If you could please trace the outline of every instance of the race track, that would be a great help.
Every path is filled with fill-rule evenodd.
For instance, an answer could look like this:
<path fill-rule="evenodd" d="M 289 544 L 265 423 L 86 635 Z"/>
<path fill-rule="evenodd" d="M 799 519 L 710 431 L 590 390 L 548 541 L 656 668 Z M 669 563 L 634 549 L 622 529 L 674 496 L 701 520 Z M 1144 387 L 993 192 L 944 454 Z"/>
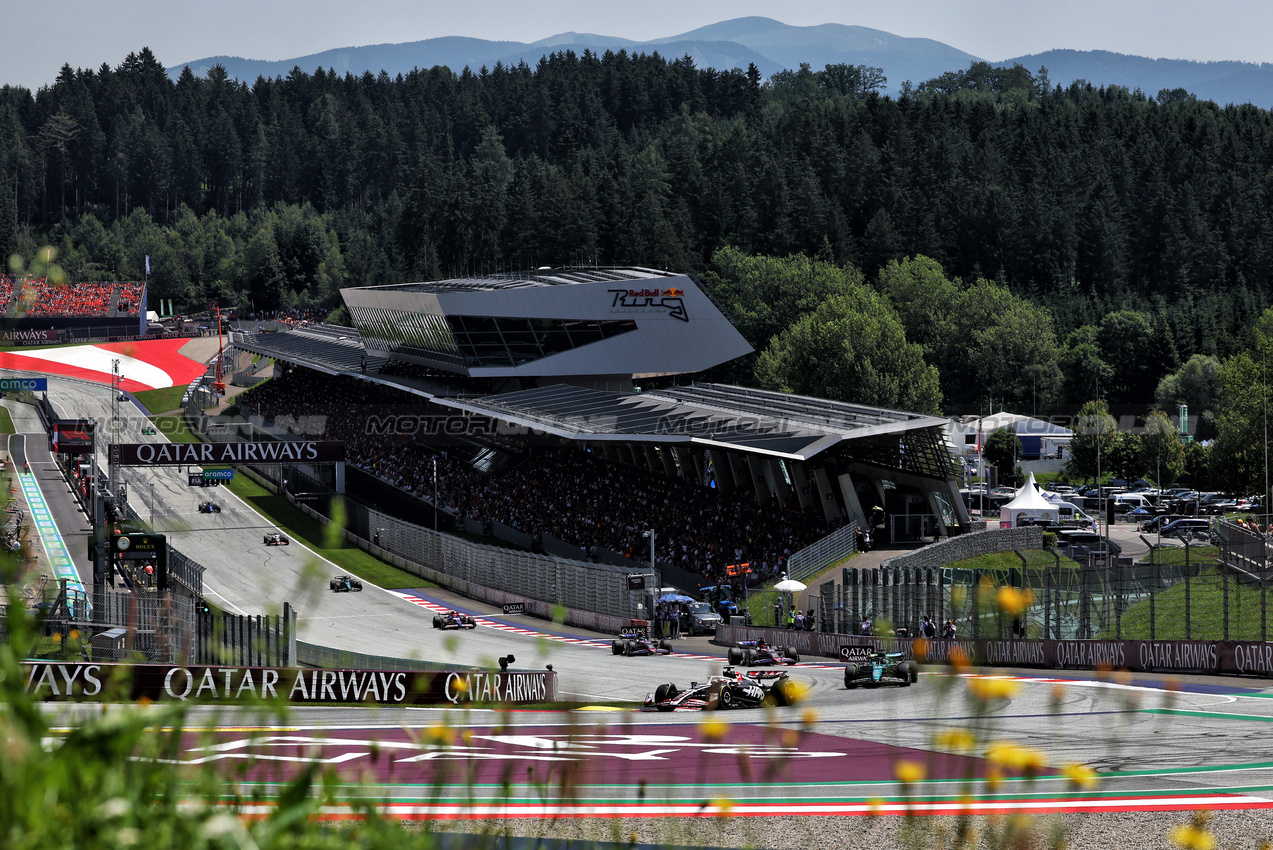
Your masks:
<path fill-rule="evenodd" d="M 402 820 L 497 820 L 519 834 L 585 835 L 581 822 L 620 823 L 645 839 L 662 836 L 677 817 L 716 826 L 718 839 L 691 831 L 693 841 L 728 846 L 806 846 L 815 834 L 832 846 L 906 820 L 845 815 L 1067 813 L 1079 826 L 1107 816 L 1157 839 L 1142 846 L 1165 846 L 1165 830 L 1191 810 L 1231 811 L 1250 835 L 1273 835 L 1273 780 L 1273 696 L 1260 680 L 1052 677 L 1048 671 L 1016 671 L 1007 677 L 929 669 L 914 687 L 847 691 L 839 664 L 808 658 L 789 673 L 809 690 L 801 706 L 749 711 L 663 714 L 616 709 L 615 703 L 637 704 L 662 681 L 685 685 L 719 670 L 725 650 L 702 639 L 681 640 L 673 656 L 628 659 L 610 654 L 609 637 L 497 611 L 436 589 L 390 591 L 368 585 L 362 593 L 330 593 L 326 581 L 339 570 L 298 544 L 267 548 L 261 540 L 270 525 L 226 490 L 190 490 L 179 471 L 127 472 L 132 503 L 186 553 L 205 565 L 207 595 L 231 611 L 274 612 L 287 600 L 299 611 L 300 639 L 363 653 L 486 667 L 510 652 L 521 670 L 554 665 L 562 697 L 594 704 L 587 710 L 550 712 L 443 709 L 297 708 L 282 719 L 193 708 L 193 715 L 221 729 L 217 747 L 190 745 L 184 760 L 249 762 L 243 785 L 284 781 L 301 761 L 323 760 L 344 779 L 345 799 L 371 799 Z M 49 395 L 66 414 L 107 418 L 111 399 L 105 388 L 51 378 Z M 431 628 L 432 611 L 458 607 L 480 617 L 475 631 L 442 633 Z M 54 510 L 69 497 L 51 477 L 34 470 Z M 140 442 L 143 420 L 138 411 L 121 427 L 121 440 Z M 225 506 L 220 514 L 197 514 L 195 504 L 210 494 Z M 336 819 L 356 816 L 348 805 L 322 812 Z M 766 825 L 794 819 L 806 825 L 777 832 Z M 31 421 L 7 401 L 22 431 Z"/>

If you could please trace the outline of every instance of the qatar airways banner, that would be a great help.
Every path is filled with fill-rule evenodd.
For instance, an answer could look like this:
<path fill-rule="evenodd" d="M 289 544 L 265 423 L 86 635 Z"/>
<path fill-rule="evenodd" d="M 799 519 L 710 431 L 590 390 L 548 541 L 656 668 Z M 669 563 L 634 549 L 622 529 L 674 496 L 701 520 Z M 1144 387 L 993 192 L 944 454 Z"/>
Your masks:
<path fill-rule="evenodd" d="M 112 462 L 123 466 L 176 466 L 251 463 L 318 463 L 344 461 L 346 457 L 346 444 L 342 441 L 260 441 L 262 442 L 116 444 L 112 446 Z"/>
<path fill-rule="evenodd" d="M 392 706 L 427 705 L 514 705 L 553 702 L 556 696 L 556 675 L 554 671 L 508 672 L 465 670 L 427 672 L 209 666 L 102 664 L 58 662 L 24 663 L 26 692 L 38 700 L 97 702 L 116 699 L 210 703 L 230 703 L 281 699 L 291 704 L 370 704 Z"/>
<path fill-rule="evenodd" d="M 1019 667 L 1050 669 L 1122 669 L 1138 672 L 1192 673 L 1242 675 L 1273 678 L 1273 643 L 1252 641 L 1145 640 L 926 640 L 923 661 L 947 664 L 956 648 L 969 663 L 980 666 Z M 844 661 L 860 662 L 862 647 L 904 652 L 912 659 L 917 638 L 878 638 L 754 627 L 719 626 L 716 633 L 716 642 L 734 646 L 738 641 L 763 639 L 772 645 L 793 645 L 801 654 L 820 655 Z"/>

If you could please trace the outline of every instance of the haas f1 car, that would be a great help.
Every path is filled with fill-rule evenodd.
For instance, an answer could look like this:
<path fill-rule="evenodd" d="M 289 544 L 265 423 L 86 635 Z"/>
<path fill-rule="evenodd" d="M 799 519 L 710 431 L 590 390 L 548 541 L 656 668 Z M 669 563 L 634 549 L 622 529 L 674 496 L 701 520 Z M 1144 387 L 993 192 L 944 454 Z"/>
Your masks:
<path fill-rule="evenodd" d="M 442 614 L 433 616 L 433 628 L 445 630 L 449 629 L 475 629 L 476 625 L 475 618 L 469 615 L 462 614 L 456 611 L 452 610 Z"/>
<path fill-rule="evenodd" d="M 673 650 L 669 641 L 665 640 L 654 641 L 646 629 L 631 629 L 625 628 L 620 631 L 620 637 L 612 642 L 612 655 L 641 656 L 672 654 Z"/>
<path fill-rule="evenodd" d="M 918 681 L 918 668 L 915 662 L 906 660 L 904 653 L 875 650 L 870 652 L 866 660 L 860 663 L 849 662 L 845 667 L 844 680 L 846 689 L 854 689 L 860 685 L 866 687 L 877 687 L 883 684 L 896 684 L 904 687 Z"/>
<path fill-rule="evenodd" d="M 799 653 L 794 647 L 788 646 L 770 647 L 763 639 L 753 641 L 741 641 L 736 646 L 729 649 L 728 655 L 730 664 L 746 666 L 774 666 L 788 664 L 795 664 L 799 662 Z"/>
<path fill-rule="evenodd" d="M 276 531 L 264 535 L 264 544 L 268 546 L 289 545 L 290 541 L 283 533 Z"/>
<path fill-rule="evenodd" d="M 749 671 L 745 674 L 727 666 L 719 676 L 712 676 L 706 683 L 692 682 L 688 689 L 681 690 L 673 683 L 662 684 L 646 699 L 643 710 L 671 711 L 680 710 L 724 710 L 736 708 L 754 708 L 764 706 L 782 706 L 794 704 L 799 698 L 798 686 L 782 671 Z"/>

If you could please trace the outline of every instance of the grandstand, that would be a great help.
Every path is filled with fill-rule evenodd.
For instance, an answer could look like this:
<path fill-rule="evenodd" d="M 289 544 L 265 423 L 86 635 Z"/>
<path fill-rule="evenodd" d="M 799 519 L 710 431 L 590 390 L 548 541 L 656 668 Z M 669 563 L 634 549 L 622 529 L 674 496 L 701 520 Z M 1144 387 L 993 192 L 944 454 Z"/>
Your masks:
<path fill-rule="evenodd" d="M 138 282 L 86 282 L 59 284 L 42 277 L 16 277 L 0 274 L 0 331 L 51 330 L 60 338 L 120 337 L 146 335 L 144 318 L 146 297 L 145 285 Z"/>
<path fill-rule="evenodd" d="M 347 290 L 342 294 L 359 329 L 319 325 L 283 333 L 231 334 L 232 346 L 288 364 L 284 376 L 240 396 L 240 408 L 259 426 L 300 424 L 350 443 L 350 464 L 431 502 L 435 488 L 442 507 L 461 520 L 508 525 L 530 535 L 551 535 L 589 552 L 599 549 L 641 558 L 643 528 L 660 528 L 658 559 L 707 576 L 739 558 L 775 569 L 788 555 L 848 521 L 865 522 L 875 506 L 903 520 L 895 529 L 961 534 L 969 525 L 939 418 L 831 401 L 681 379 L 751 351 L 729 321 L 690 277 L 637 268 L 552 270 L 539 273 Z"/>

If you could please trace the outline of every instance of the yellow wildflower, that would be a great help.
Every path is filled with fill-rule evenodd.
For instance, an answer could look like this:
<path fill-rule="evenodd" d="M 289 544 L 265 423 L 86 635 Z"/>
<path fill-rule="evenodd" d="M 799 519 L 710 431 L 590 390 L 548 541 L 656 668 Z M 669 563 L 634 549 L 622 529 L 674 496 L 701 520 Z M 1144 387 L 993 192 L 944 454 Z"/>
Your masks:
<path fill-rule="evenodd" d="M 717 817 L 725 818 L 730 816 L 735 805 L 733 800 L 729 798 L 715 798 L 710 801 L 709 806 L 714 809 Z"/>
<path fill-rule="evenodd" d="M 998 590 L 997 597 L 997 603 L 1000 610 L 1008 614 L 1017 615 L 1027 609 L 1033 600 L 1033 594 L 1029 589 L 1019 590 L 1012 587 L 1003 587 Z"/>
<path fill-rule="evenodd" d="M 967 730 L 959 728 L 942 731 L 934 737 L 934 744 L 941 749 L 960 751 L 970 750 L 976 743 L 976 737 Z"/>
<path fill-rule="evenodd" d="M 1073 764 L 1064 768 L 1063 772 L 1069 780 L 1072 787 L 1082 790 L 1090 790 L 1096 786 L 1098 782 L 1097 774 L 1089 768 L 1083 765 Z"/>
<path fill-rule="evenodd" d="M 1192 824 L 1178 826 L 1172 830 L 1171 835 L 1172 842 L 1188 850 L 1214 850 L 1216 842 L 1214 836 L 1204 830 Z"/>
<path fill-rule="evenodd" d="M 705 741 L 712 743 L 718 742 L 724 738 L 728 730 L 728 725 L 720 720 L 713 717 L 701 723 L 699 727 Z"/>
<path fill-rule="evenodd" d="M 911 784 L 921 781 L 925 778 L 926 774 L 925 768 L 922 764 L 911 761 L 900 761 L 894 766 L 894 771 L 897 778 L 902 784 Z"/>
<path fill-rule="evenodd" d="M 979 699 L 986 701 L 997 699 L 1007 699 L 1016 695 L 1020 689 L 1020 684 L 1016 680 L 999 678 L 973 678 L 968 681 L 968 687 L 970 692 Z"/>
<path fill-rule="evenodd" d="M 1035 776 L 1044 765 L 1044 756 L 1040 751 L 1010 742 L 996 742 L 991 744 L 985 755 L 989 760 L 1002 767 L 1016 771 L 1026 776 Z"/>

